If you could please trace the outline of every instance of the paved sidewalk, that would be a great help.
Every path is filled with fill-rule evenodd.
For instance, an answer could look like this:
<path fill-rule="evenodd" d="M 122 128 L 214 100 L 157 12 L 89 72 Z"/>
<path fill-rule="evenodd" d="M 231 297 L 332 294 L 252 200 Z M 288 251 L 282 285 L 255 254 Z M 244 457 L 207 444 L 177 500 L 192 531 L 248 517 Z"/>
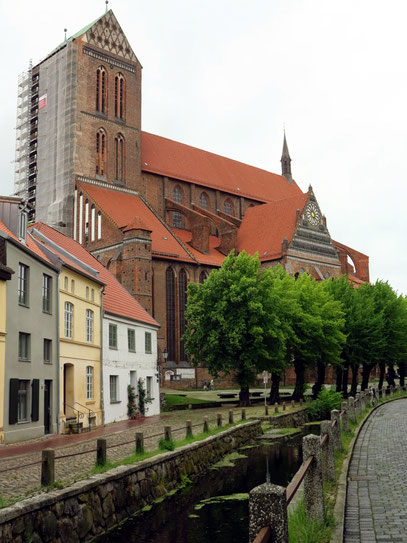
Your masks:
<path fill-rule="evenodd" d="M 140 431 L 144 432 L 145 448 L 150 451 L 158 448 L 159 436 L 149 437 L 158 434 L 163 435 L 165 425 L 170 425 L 173 429 L 173 436 L 175 440 L 182 440 L 185 436 L 186 420 L 191 420 L 193 424 L 199 425 L 193 429 L 195 434 L 201 433 L 203 429 L 203 416 L 208 416 L 210 427 L 216 427 L 216 414 L 222 411 L 224 424 L 227 423 L 229 407 L 219 408 L 177 411 L 134 421 L 125 421 L 104 427 L 85 434 L 66 436 L 53 436 L 49 438 L 17 445 L 11 445 L 0 448 L 0 497 L 22 497 L 40 491 L 40 471 L 41 451 L 48 446 L 56 449 L 56 459 L 55 478 L 66 486 L 76 481 L 87 477 L 95 463 L 96 455 L 95 451 L 97 438 L 103 435 L 107 440 L 107 456 L 110 461 L 116 461 L 124 458 L 134 452 L 135 444 L 135 432 Z M 246 408 L 246 417 L 264 415 L 264 406 L 257 406 Z M 235 421 L 240 419 L 241 410 L 234 407 Z M 287 406 L 287 414 L 292 409 Z M 69 455 L 65 458 L 58 459 L 58 457 Z M 24 466 L 32 463 L 36 465 Z"/>
<path fill-rule="evenodd" d="M 407 451 L 407 399 L 384 404 L 371 415 L 362 429 L 355 444 L 354 453 L 350 464 L 345 515 L 344 543 L 374 543 L 407 542 L 407 471 L 406 467 Z"/>

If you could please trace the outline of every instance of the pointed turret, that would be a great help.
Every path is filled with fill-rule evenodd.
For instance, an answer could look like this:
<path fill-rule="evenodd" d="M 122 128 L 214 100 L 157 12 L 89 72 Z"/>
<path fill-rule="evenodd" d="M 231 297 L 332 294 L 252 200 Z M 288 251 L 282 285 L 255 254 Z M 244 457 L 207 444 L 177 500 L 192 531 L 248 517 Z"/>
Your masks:
<path fill-rule="evenodd" d="M 281 160 L 282 168 L 282 174 L 287 180 L 291 185 L 293 183 L 291 171 L 291 160 L 288 149 L 286 138 L 285 129 L 284 131 L 284 135 L 283 148 Z"/>

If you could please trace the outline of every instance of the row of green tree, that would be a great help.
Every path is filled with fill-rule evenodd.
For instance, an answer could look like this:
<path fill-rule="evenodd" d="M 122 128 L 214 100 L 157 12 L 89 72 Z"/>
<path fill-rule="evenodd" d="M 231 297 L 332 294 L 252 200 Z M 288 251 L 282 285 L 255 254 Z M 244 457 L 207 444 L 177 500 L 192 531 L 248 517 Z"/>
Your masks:
<path fill-rule="evenodd" d="M 307 368 L 316 368 L 316 381 L 312 389 L 315 397 L 324 385 L 327 364 L 336 367 L 337 390 L 348 396 L 349 371 L 352 376 L 350 393 L 354 395 L 357 389 L 359 368 L 362 367 L 362 390 L 368 387 L 370 373 L 377 364 L 380 368 L 380 389 L 388 367 L 387 381 L 394 380 L 396 365 L 399 369 L 401 382 L 404 386 L 405 363 L 407 358 L 407 299 L 397 294 L 387 282 L 378 281 L 374 284 L 367 283 L 355 288 L 346 276 L 318 282 L 305 273 L 295 278 L 286 273 L 281 266 L 261 269 L 258 255 L 252 256 L 243 252 L 238 255 L 230 253 L 220 269 L 214 270 L 203 284 L 190 283 L 188 287 L 187 324 L 184 340 L 186 351 L 196 365 L 203 363 L 215 378 L 221 373 L 234 373 L 240 388 L 240 405 L 249 405 L 249 387 L 254 383 L 257 374 L 265 370 L 271 373 L 270 401 L 278 401 L 280 381 L 289 365 L 295 368 L 296 382 L 293 399 L 302 399 L 305 387 L 305 372 Z"/>

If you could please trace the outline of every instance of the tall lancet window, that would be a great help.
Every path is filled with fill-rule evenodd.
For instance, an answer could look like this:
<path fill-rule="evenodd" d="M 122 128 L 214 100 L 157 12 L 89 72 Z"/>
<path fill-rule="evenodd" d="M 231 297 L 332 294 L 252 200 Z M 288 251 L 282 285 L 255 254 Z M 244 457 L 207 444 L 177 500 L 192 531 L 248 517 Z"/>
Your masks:
<path fill-rule="evenodd" d="M 115 117 L 120 119 L 124 119 L 124 113 L 125 91 L 125 81 L 123 75 L 119 72 L 115 77 Z"/>
<path fill-rule="evenodd" d="M 185 349 L 184 341 L 181 339 L 185 332 L 186 326 L 186 321 L 185 316 L 187 301 L 187 276 L 185 270 L 181 268 L 179 275 L 179 316 L 180 338 L 180 361 L 186 361 L 187 359 Z"/>
<path fill-rule="evenodd" d="M 96 135 L 96 174 L 101 176 L 105 176 L 106 174 L 105 168 L 106 164 L 106 135 L 105 131 L 101 128 Z"/>
<path fill-rule="evenodd" d="M 96 75 L 96 111 L 100 112 L 105 114 L 107 109 L 107 73 L 104 67 L 100 66 L 97 70 Z"/>
<path fill-rule="evenodd" d="M 124 139 L 122 135 L 118 134 L 115 139 L 115 179 L 119 181 L 124 181 Z"/>
<path fill-rule="evenodd" d="M 176 357 L 175 334 L 176 334 L 175 321 L 175 275 L 173 270 L 169 267 L 166 271 L 166 305 L 167 327 L 167 340 L 168 360 L 175 361 Z"/>

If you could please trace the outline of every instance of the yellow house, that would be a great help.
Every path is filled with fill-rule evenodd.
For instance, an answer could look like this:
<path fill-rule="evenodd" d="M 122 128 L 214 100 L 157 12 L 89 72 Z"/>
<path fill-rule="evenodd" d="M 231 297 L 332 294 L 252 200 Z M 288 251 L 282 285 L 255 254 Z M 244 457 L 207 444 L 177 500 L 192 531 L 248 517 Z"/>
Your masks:
<path fill-rule="evenodd" d="M 61 432 L 76 431 L 98 425 L 103 424 L 103 410 L 101 400 L 101 312 L 103 283 L 97 279 L 97 275 L 92 277 L 93 270 L 89 269 L 85 272 L 79 269 L 74 269 L 65 259 L 60 276 L 60 410 Z"/>
<path fill-rule="evenodd" d="M 6 331 L 6 281 L 11 279 L 11 274 L 15 272 L 0 262 L 0 391 L 3 392 L 5 385 L 5 353 Z M 4 440 L 4 408 L 3 401 L 0 401 L 0 444 L 2 444 Z"/>

